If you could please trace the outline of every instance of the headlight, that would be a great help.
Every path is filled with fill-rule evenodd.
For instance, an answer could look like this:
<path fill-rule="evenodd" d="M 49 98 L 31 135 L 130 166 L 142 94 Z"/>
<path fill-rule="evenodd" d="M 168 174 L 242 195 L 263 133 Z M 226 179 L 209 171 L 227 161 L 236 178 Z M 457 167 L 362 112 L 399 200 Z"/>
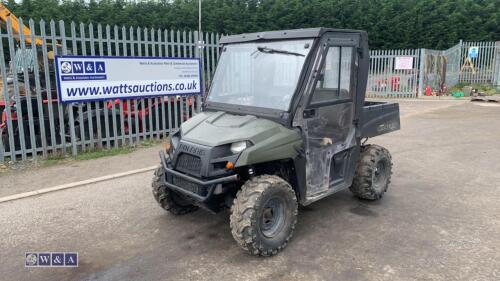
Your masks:
<path fill-rule="evenodd" d="M 173 146 L 172 139 L 173 138 L 169 137 L 168 136 L 167 141 L 164 145 L 165 150 L 169 155 L 173 150 Z"/>
<path fill-rule="evenodd" d="M 233 143 L 232 142 L 230 149 L 233 154 L 239 153 L 246 149 L 247 147 L 247 141 L 241 141 Z"/>
<path fill-rule="evenodd" d="M 172 135 L 167 137 L 166 142 L 164 145 L 165 147 L 166 152 L 170 154 L 170 152 L 171 154 L 174 150 L 178 145 L 180 140 L 180 134 L 181 136 L 180 129 L 179 131 Z"/>
<path fill-rule="evenodd" d="M 171 139 L 171 143 L 173 147 L 174 150 L 178 145 L 180 141 L 181 135 L 181 130 L 180 130 L 177 132 L 173 135 L 172 135 Z"/>

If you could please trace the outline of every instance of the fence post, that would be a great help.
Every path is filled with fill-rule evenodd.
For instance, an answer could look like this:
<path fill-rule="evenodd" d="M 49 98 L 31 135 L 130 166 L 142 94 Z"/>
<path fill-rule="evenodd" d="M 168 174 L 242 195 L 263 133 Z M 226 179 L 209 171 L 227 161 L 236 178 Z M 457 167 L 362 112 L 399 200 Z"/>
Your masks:
<path fill-rule="evenodd" d="M 75 125 L 73 111 L 73 103 L 71 103 L 65 106 L 69 117 L 70 132 L 71 144 L 72 155 L 75 156 L 77 155 L 77 147 L 76 142 Z M 68 53 L 67 40 L 65 32 L 65 22 L 62 20 L 59 21 L 59 26 L 60 34 L 62 45 L 62 55 L 67 55 Z M 64 151 L 67 147 L 63 147 Z M 62 135 L 64 138 L 64 133 Z"/>
<path fill-rule="evenodd" d="M 21 158 L 24 162 L 27 159 L 26 150 L 24 122 L 22 122 L 25 111 L 24 113 L 21 106 L 16 111 L 18 119 L 17 126 L 21 152 Z M 18 79 L 18 68 L 17 64 L 14 59 L 12 62 L 13 87 L 14 87 L 13 97 L 16 104 L 20 105 L 21 103 L 20 87 Z M 12 25 L 10 18 L 8 18 L 7 23 L 8 38 L 9 52 L 11 58 L 15 58 L 15 45 L 14 39 L 15 37 Z M 22 68 L 23 60 L 19 66 Z M 21 49 L 21 53 L 25 51 Z M 14 145 L 14 149 L 17 150 L 15 147 Z"/>
<path fill-rule="evenodd" d="M 10 160 L 12 163 L 16 162 L 16 154 L 14 134 L 10 102 L 10 98 L 8 94 L 3 94 L 3 100 L 5 104 L 4 111 L 6 113 L 7 123 L 7 131 L 8 139 L 5 139 L 6 142 L 2 144 L 5 146 L 1 149 L 5 149 L 6 145 L 9 144 L 10 156 Z M 2 29 L 0 29 L 0 75 L 3 77 L 7 77 L 8 70 L 5 64 L 4 41 L 2 35 L 6 35 L 11 36 L 7 34 L 2 34 Z M 2 85 L 2 89 L 4 93 L 8 93 L 8 86 L 5 81 Z M 4 157 L 0 158 L 1 163 L 5 162 Z M 10 22 L 10 17 L 7 21 Z M 5 150 L 4 156 L 7 152 Z"/>
<path fill-rule="evenodd" d="M 200 59 L 200 66 L 202 70 L 202 77 L 204 69 L 203 66 L 203 61 L 202 50 L 201 37 L 199 31 L 194 31 L 195 51 L 195 57 Z M 197 95 L 196 98 L 196 113 L 202 112 L 201 111 L 201 103 L 203 102 L 203 98 L 201 95 Z M 202 78 L 202 82 L 200 86 L 200 88 L 203 96 L 205 93 L 205 82 Z"/>
<path fill-rule="evenodd" d="M 496 41 L 495 44 L 493 51 L 494 51 L 494 56 L 493 54 L 494 60 L 493 82 L 493 86 L 498 87 L 500 87 L 500 41 Z"/>
<path fill-rule="evenodd" d="M 459 41 L 459 54 L 458 65 L 459 63 L 458 72 L 458 83 L 462 82 L 462 68 L 461 70 L 462 65 L 463 51 L 462 49 L 463 45 L 463 41 L 461 38 Z"/>
<path fill-rule="evenodd" d="M 424 89 L 424 76 L 425 70 L 424 72 L 425 64 L 425 49 L 421 47 L 420 52 L 419 72 L 418 83 L 418 87 L 417 98 L 421 96 L 422 96 Z"/>

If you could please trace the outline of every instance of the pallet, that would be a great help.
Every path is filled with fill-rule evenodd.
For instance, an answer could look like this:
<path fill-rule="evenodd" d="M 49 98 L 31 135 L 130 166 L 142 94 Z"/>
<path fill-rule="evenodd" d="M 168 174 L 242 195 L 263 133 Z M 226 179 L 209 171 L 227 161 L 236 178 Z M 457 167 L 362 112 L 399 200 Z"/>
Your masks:
<path fill-rule="evenodd" d="M 471 96 L 470 99 L 473 103 L 475 101 L 484 102 L 500 102 L 500 95 L 495 95 L 491 96 Z"/>

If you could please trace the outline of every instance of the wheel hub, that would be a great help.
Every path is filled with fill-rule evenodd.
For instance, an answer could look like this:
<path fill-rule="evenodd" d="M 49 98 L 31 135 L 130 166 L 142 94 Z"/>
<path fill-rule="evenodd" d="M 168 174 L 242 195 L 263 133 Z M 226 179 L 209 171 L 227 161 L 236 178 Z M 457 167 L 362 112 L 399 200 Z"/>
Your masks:
<path fill-rule="evenodd" d="M 372 181 L 375 188 L 379 189 L 384 188 L 387 177 L 386 172 L 387 168 L 386 163 L 384 160 L 379 160 L 374 170 L 372 175 L 373 179 Z"/>
<path fill-rule="evenodd" d="M 279 233 L 284 224 L 284 203 L 282 199 L 276 198 L 272 198 L 267 201 L 262 210 L 260 224 L 260 228 L 263 235 L 270 238 L 274 236 Z"/>

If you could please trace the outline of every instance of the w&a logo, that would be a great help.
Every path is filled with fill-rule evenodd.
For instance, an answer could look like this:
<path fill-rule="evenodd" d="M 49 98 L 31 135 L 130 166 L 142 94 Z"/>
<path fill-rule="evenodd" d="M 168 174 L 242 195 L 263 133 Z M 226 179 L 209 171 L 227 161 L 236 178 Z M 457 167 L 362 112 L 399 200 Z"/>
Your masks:
<path fill-rule="evenodd" d="M 104 61 L 61 61 L 60 64 L 61 73 L 64 74 L 103 74 L 106 72 L 105 63 Z"/>
<path fill-rule="evenodd" d="M 35 252 L 25 253 L 25 267 L 78 267 L 78 253 L 74 252 L 39 252 L 41 253 Z"/>

